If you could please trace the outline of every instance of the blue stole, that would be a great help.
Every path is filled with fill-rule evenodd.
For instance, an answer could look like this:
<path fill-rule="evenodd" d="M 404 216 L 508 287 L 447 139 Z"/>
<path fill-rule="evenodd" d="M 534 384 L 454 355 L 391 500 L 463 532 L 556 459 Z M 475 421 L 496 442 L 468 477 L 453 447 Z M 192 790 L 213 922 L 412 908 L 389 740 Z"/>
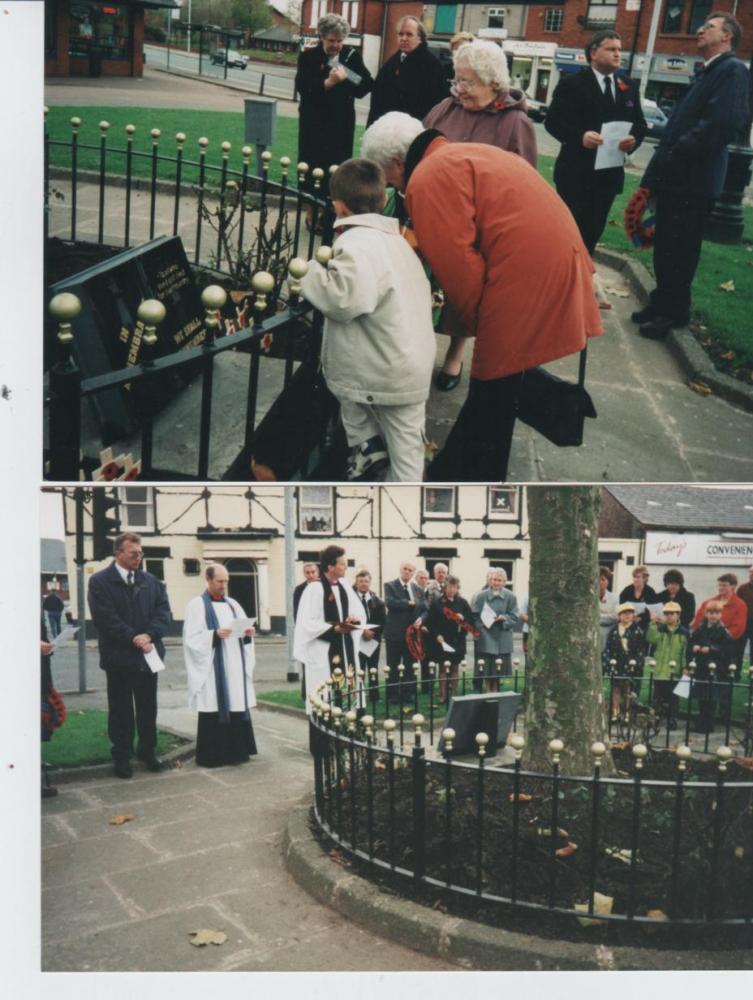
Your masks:
<path fill-rule="evenodd" d="M 226 672 L 223 653 L 223 641 L 214 635 L 213 664 L 219 716 L 219 721 L 226 724 L 230 723 L 229 703 Z M 202 596 L 205 608 L 205 617 L 207 628 L 213 632 L 220 627 L 211 597 L 206 590 Z M 245 704 L 244 719 L 250 719 L 245 669 L 245 659 L 244 640 L 239 637 L 238 641 L 240 646 L 243 677 L 244 700 Z M 226 601 L 235 619 L 237 615 L 232 605 Z"/>

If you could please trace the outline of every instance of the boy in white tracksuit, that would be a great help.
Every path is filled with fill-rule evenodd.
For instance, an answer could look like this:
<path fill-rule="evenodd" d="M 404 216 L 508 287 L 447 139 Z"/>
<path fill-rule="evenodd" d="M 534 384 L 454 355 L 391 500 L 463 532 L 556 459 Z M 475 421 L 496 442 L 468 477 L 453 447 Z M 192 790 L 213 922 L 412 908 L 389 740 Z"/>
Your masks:
<path fill-rule="evenodd" d="M 417 256 L 400 234 L 398 220 L 380 215 L 386 199 L 384 176 L 380 168 L 369 160 L 353 159 L 342 164 L 331 179 L 330 192 L 338 219 L 333 254 L 326 268 L 313 260 L 302 284 L 304 295 L 326 318 L 321 359 L 329 390 L 338 398 L 349 448 L 348 479 L 372 479 L 389 464 L 388 479 L 406 482 L 423 480 L 425 407 L 436 353 L 430 286 Z"/>

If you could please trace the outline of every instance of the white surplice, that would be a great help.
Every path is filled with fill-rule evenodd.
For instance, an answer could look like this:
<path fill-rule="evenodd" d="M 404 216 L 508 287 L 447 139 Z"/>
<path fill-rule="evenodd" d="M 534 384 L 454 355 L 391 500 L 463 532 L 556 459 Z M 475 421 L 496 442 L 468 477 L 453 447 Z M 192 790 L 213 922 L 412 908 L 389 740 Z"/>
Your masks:
<path fill-rule="evenodd" d="M 192 599 L 186 608 L 183 631 L 183 649 L 188 678 L 189 707 L 202 712 L 218 712 L 213 658 L 214 649 L 213 644 L 214 631 L 207 628 L 204 599 L 200 596 Z M 243 659 L 238 638 L 222 639 L 223 656 L 227 680 L 229 711 L 242 712 L 246 707 L 243 679 Z M 234 620 L 233 609 L 236 616 L 242 618 L 246 616 L 241 606 L 232 597 L 224 601 L 213 601 L 212 605 L 217 617 L 219 628 L 229 628 Z M 253 642 L 244 645 L 246 685 L 249 709 L 256 705 L 253 681 L 255 662 L 255 646 Z"/>
<path fill-rule="evenodd" d="M 313 581 L 307 585 L 302 594 L 295 625 L 294 642 L 294 657 L 305 664 L 306 698 L 306 710 L 310 715 L 309 695 L 330 676 L 331 670 L 329 660 L 330 643 L 320 637 L 331 629 L 333 623 L 326 621 L 324 617 L 324 588 L 320 581 Z M 339 582 L 348 597 L 348 613 L 363 623 L 363 606 L 350 584 L 342 578 Z M 350 665 L 355 671 L 359 665 L 358 657 L 360 632 L 355 630 L 352 634 L 354 649 L 353 664 L 347 661 L 344 642 L 341 641 L 341 669 L 345 672 Z M 337 587 L 333 585 L 332 590 L 338 608 L 338 621 L 342 621 L 346 614 L 341 606 Z"/>

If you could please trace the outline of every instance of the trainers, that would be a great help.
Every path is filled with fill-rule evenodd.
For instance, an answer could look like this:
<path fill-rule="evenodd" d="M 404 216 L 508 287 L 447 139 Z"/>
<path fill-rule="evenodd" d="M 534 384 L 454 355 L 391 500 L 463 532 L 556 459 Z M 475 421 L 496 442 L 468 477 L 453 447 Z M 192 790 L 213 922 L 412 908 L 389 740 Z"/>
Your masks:
<path fill-rule="evenodd" d="M 383 471 L 389 464 L 389 459 L 383 439 L 377 435 L 358 445 L 351 448 L 347 463 L 346 478 L 350 481 L 355 481 L 373 477 L 376 473 Z"/>

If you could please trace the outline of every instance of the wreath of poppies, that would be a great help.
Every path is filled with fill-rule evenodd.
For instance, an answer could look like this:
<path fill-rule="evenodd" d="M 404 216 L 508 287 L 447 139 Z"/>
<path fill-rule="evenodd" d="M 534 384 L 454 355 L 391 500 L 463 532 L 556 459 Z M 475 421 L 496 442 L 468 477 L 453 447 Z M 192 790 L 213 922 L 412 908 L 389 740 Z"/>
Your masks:
<path fill-rule="evenodd" d="M 640 249 L 648 249 L 654 246 L 655 228 L 655 212 L 650 203 L 653 194 L 647 187 L 638 187 L 627 203 L 625 210 L 624 227 L 626 234 L 633 245 Z"/>
<path fill-rule="evenodd" d="M 42 699 L 41 706 L 41 719 L 43 729 L 49 733 L 53 732 L 61 727 L 65 721 L 67 713 L 65 704 L 60 694 L 54 687 L 50 687 L 46 697 Z"/>

